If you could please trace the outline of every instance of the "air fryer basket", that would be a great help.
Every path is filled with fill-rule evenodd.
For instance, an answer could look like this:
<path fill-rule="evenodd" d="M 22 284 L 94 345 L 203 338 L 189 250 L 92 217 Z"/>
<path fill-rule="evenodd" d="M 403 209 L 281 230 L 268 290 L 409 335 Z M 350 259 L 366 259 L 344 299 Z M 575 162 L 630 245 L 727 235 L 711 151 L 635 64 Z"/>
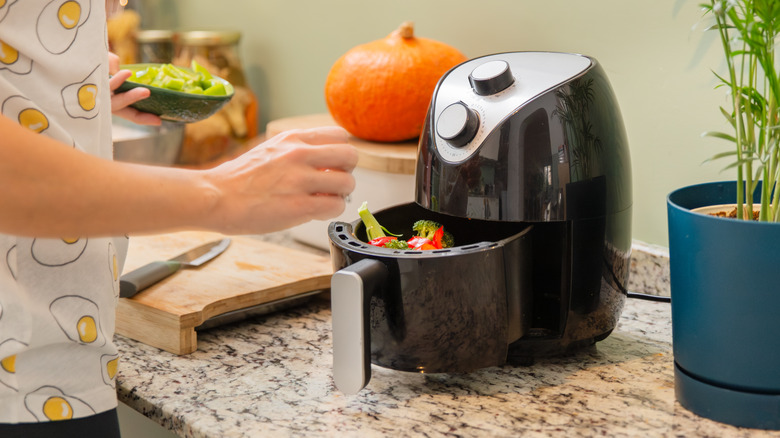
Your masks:
<path fill-rule="evenodd" d="M 394 233 L 403 233 L 403 238 L 411 238 L 413 223 L 419 219 L 430 219 L 442 223 L 454 236 L 457 247 L 438 250 L 415 251 L 379 248 L 366 243 L 365 231 L 360 220 L 351 223 L 335 222 L 330 225 L 331 254 L 335 272 L 370 261 L 382 271 L 381 280 L 363 278 L 363 284 L 380 283 L 366 297 L 370 322 L 370 353 L 372 362 L 392 369 L 422 372 L 461 372 L 505 363 L 508 344 L 522 335 L 526 326 L 522 315 L 528 304 L 522 299 L 531 295 L 526 292 L 528 275 L 528 226 L 523 224 L 491 223 L 448 216 L 429 211 L 412 202 L 375 212 L 378 222 Z M 334 332 L 336 328 L 337 313 L 334 308 Z M 334 297 L 340 291 L 332 290 Z M 334 333 L 334 356 L 336 348 Z"/>
<path fill-rule="evenodd" d="M 435 212 L 424 208 L 415 203 L 408 203 L 372 212 L 382 226 L 394 234 L 403 234 L 397 238 L 407 240 L 415 234 L 411 227 L 415 221 L 420 219 L 433 220 L 444 225 L 445 229 L 453 234 L 457 251 L 471 250 L 473 245 L 477 245 L 482 248 L 492 245 L 519 233 L 528 227 L 527 223 L 474 220 Z M 371 252 L 375 251 L 379 254 L 385 254 L 390 250 L 377 248 L 364 243 L 368 241 L 361 219 L 357 219 L 350 224 L 355 239 L 362 244 L 361 251 Z M 394 253 L 416 254 L 438 254 L 445 253 L 452 250 L 443 249 L 438 251 L 398 251 Z M 341 240 L 348 241 L 343 237 L 349 237 L 343 235 Z M 349 246 L 355 246 L 354 240 Z"/>

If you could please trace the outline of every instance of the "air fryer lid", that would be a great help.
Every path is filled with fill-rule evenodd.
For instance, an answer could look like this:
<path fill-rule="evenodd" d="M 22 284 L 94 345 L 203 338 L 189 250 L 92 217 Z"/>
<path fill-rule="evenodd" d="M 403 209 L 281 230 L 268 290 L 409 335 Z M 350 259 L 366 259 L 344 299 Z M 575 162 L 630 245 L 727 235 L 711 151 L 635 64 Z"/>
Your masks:
<path fill-rule="evenodd" d="M 592 66 L 592 60 L 585 56 L 563 53 L 537 52 L 515 52 L 488 56 L 465 62 L 454 68 L 440 82 L 433 97 L 431 115 L 437 130 L 442 126 L 461 125 L 463 130 L 469 129 L 458 121 L 466 118 L 475 120 L 478 124 L 473 129 L 471 141 L 458 145 L 439 135 L 435 136 L 435 147 L 444 160 L 454 163 L 463 162 L 476 151 L 484 139 L 512 112 L 525 106 L 545 93 L 575 79 Z M 460 107 L 468 110 L 464 112 L 457 111 Z"/>
<path fill-rule="evenodd" d="M 576 54 L 541 52 L 507 52 L 471 59 L 455 67 L 441 78 L 434 92 L 421 136 L 418 151 L 415 200 L 423 207 L 454 216 L 497 221 L 540 222 L 586 219 L 621 214 L 631 209 L 631 168 L 627 139 L 618 105 L 604 70 L 594 58 Z"/>

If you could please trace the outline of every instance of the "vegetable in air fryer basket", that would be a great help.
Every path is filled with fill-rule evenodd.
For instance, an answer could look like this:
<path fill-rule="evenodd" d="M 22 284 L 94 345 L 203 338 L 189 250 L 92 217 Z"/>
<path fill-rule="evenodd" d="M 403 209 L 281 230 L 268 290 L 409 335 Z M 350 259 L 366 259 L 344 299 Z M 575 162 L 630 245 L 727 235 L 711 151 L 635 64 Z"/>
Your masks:
<path fill-rule="evenodd" d="M 418 237 L 424 238 L 429 240 L 438 248 L 448 248 L 454 246 L 454 239 L 451 233 L 445 231 L 442 225 L 437 222 L 430 220 L 418 220 L 413 225 L 412 229 L 416 232 Z"/>
<path fill-rule="evenodd" d="M 449 248 L 454 246 L 454 238 L 440 223 L 430 220 L 419 220 L 413 223 L 412 230 L 416 234 L 407 241 L 401 240 L 395 235 L 382 226 L 369 210 L 366 201 L 359 208 L 358 212 L 366 229 L 366 234 L 369 240 L 368 243 L 374 246 L 396 249 L 432 250 L 436 249 Z"/>
<path fill-rule="evenodd" d="M 366 234 L 370 242 L 381 237 L 386 237 L 386 235 L 378 221 L 369 210 L 367 206 L 367 201 L 365 201 L 358 210 L 358 213 L 366 229 Z"/>

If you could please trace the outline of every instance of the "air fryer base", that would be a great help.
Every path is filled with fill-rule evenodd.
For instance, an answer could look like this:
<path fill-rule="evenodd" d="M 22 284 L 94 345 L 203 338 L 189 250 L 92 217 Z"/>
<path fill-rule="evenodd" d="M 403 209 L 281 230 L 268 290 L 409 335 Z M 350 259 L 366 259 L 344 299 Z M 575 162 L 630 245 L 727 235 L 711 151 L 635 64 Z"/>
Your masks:
<path fill-rule="evenodd" d="M 514 364 L 532 364 L 536 358 L 541 358 L 567 355 L 593 345 L 607 338 L 616 327 L 623 308 L 625 304 L 626 296 L 622 291 L 602 278 L 600 292 L 598 298 L 598 304 L 585 313 L 573 307 L 568 310 L 564 331 L 556 333 L 532 328 L 528 330 L 525 336 L 510 344 L 508 348 L 507 363 Z"/>
<path fill-rule="evenodd" d="M 532 365 L 539 359 L 563 356 L 573 354 L 593 346 L 598 342 L 604 340 L 614 331 L 611 329 L 606 332 L 588 339 L 584 339 L 563 343 L 558 339 L 524 339 L 517 341 L 509 346 L 506 363 L 515 366 L 528 366 Z"/>

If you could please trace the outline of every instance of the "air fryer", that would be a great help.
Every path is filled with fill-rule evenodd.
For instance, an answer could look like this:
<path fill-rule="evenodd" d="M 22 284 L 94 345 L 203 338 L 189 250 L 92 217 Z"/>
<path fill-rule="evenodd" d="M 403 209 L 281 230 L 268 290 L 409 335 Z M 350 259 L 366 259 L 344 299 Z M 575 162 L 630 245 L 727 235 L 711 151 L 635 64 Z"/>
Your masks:
<path fill-rule="evenodd" d="M 382 225 L 409 238 L 414 220 L 430 218 L 442 223 L 455 237 L 456 247 L 438 251 L 401 251 L 369 246 L 361 221 L 332 223 L 328 230 L 335 273 L 332 282 L 334 377 L 337 387 L 347 393 L 356 392 L 368 383 L 371 363 L 396 370 L 418 372 L 461 372 L 507 363 L 528 363 L 539 357 L 563 354 L 606 338 L 615 327 L 625 301 L 631 243 L 631 184 L 629 151 L 618 105 L 604 71 L 594 58 L 575 54 L 539 52 L 508 52 L 476 58 L 456 66 L 440 79 L 431 101 L 418 148 L 415 201 L 373 213 Z"/>

